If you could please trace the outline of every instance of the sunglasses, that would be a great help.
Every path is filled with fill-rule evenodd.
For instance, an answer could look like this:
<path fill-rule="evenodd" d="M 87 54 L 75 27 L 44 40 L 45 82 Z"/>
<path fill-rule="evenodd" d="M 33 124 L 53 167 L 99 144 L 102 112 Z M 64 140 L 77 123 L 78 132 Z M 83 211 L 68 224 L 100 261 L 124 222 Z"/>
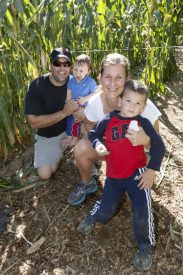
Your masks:
<path fill-rule="evenodd" d="M 61 62 L 56 60 L 56 61 L 52 63 L 54 65 L 52 66 L 58 67 L 62 67 L 62 65 L 65 69 L 66 68 L 71 66 L 71 64 L 69 61 Z"/>

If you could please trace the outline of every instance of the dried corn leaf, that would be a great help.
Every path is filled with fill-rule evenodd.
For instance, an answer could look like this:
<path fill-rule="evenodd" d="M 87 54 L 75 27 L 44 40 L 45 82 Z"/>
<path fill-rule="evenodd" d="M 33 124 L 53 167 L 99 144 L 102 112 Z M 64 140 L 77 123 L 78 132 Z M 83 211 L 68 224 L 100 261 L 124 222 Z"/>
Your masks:
<path fill-rule="evenodd" d="M 27 254 L 30 254 L 36 252 L 42 245 L 46 239 L 44 238 L 46 237 L 41 237 L 37 242 L 33 243 L 31 247 L 27 250 Z"/>

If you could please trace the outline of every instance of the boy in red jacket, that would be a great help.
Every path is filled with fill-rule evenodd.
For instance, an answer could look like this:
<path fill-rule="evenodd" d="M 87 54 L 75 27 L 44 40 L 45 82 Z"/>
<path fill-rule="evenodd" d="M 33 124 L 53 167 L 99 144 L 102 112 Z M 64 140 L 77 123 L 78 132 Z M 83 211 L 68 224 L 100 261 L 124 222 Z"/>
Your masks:
<path fill-rule="evenodd" d="M 155 244 L 154 226 L 151 205 L 151 187 L 153 183 L 155 172 L 160 170 L 160 166 L 165 152 L 165 147 L 161 138 L 147 119 L 140 116 L 145 107 L 148 95 L 148 91 L 145 85 L 133 80 L 129 80 L 126 84 L 122 96 L 121 112 L 112 111 L 105 119 L 98 122 L 89 133 L 89 139 L 96 151 L 100 155 L 106 155 L 106 180 L 104 189 L 101 200 L 97 202 L 85 219 L 79 225 L 78 230 L 84 234 L 89 234 L 96 222 L 105 223 L 112 217 L 124 192 L 128 192 L 132 205 L 134 233 L 138 246 L 138 250 L 134 260 L 134 264 L 141 272 L 149 269 L 152 263 L 152 248 Z M 148 164 L 143 145 L 133 146 L 129 140 L 125 137 L 127 129 L 136 123 L 136 128 L 142 127 L 151 140 L 150 156 L 150 160 Z"/>

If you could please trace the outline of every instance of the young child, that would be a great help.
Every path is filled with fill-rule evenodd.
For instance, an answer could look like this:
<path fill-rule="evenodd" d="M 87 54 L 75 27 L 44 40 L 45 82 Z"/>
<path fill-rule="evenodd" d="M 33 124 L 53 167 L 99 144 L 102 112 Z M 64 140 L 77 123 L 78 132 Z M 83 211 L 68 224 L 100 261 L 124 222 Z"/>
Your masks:
<path fill-rule="evenodd" d="M 92 63 L 90 58 L 88 55 L 82 54 L 76 58 L 76 62 L 74 70 L 74 76 L 70 78 L 70 79 L 68 83 L 67 102 L 71 99 L 75 99 L 78 103 L 81 106 L 85 107 L 89 99 L 92 95 L 97 86 L 95 80 L 90 77 L 89 75 L 91 71 L 92 67 Z M 67 128 L 66 132 L 67 134 L 67 138 L 62 140 L 61 142 L 66 145 L 72 146 L 75 145 L 78 140 L 78 137 L 80 133 L 80 123 L 76 122 L 74 122 L 74 120 L 73 116 L 69 116 L 67 120 Z"/>
<path fill-rule="evenodd" d="M 84 234 L 89 234 L 96 222 L 105 223 L 112 217 L 124 192 L 127 191 L 132 204 L 133 218 L 134 235 L 138 245 L 138 250 L 134 260 L 134 266 L 141 271 L 148 270 L 152 263 L 152 248 L 155 244 L 154 228 L 153 217 L 151 207 L 151 196 L 150 189 L 153 183 L 155 172 L 160 170 L 160 166 L 165 152 L 165 147 L 161 138 L 157 133 L 150 122 L 145 118 L 140 115 L 143 111 L 146 104 L 148 93 L 146 86 L 130 79 L 126 84 L 122 95 L 120 112 L 114 111 L 109 114 L 106 118 L 98 122 L 89 133 L 89 139 L 96 151 L 100 155 L 106 155 L 106 174 L 107 176 L 101 200 L 97 202 L 85 219 L 79 224 L 78 231 Z M 132 121 L 136 121 L 139 127 L 142 127 L 151 140 L 150 159 L 148 165 L 143 146 L 132 146 L 131 142 L 125 137 L 126 132 Z"/>

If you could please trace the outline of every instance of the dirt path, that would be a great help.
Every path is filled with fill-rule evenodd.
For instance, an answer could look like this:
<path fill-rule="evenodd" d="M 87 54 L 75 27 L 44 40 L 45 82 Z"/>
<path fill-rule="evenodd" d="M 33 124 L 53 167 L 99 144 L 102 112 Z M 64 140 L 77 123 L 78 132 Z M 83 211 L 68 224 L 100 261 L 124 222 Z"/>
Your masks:
<path fill-rule="evenodd" d="M 48 275 L 52 274 L 57 275 L 70 274 L 95 275 L 142 274 L 135 270 L 132 263 L 136 248 L 133 238 L 130 203 L 127 197 L 122 202 L 115 217 L 105 226 L 95 228 L 90 236 L 83 236 L 77 232 L 77 225 L 101 194 L 100 190 L 94 195 L 87 198 L 86 202 L 80 206 L 74 207 L 67 206 L 66 198 L 79 178 L 72 159 L 72 153 L 69 153 L 62 162 L 56 175 L 47 184 L 17 193 L 1 195 L 1 205 L 7 204 L 14 209 L 6 232 L 0 235 L 0 266 L 1 274 L 15 275 L 22 274 Z M 183 193 L 182 189 L 183 171 L 183 152 L 182 148 L 183 134 L 183 116 L 182 83 L 179 79 L 167 85 L 174 91 L 165 100 L 162 96 L 156 103 L 162 113 L 160 125 L 162 135 L 166 144 L 166 154 L 161 171 L 158 175 L 152 192 L 157 242 L 153 258 L 153 264 L 151 270 L 143 274 L 160 275 L 183 274 Z M 39 250 L 30 254 L 25 254 L 32 244 L 42 237 L 46 238 Z M 100 181 L 104 180 L 104 164 L 100 170 Z M 24 163 L 30 161 L 29 155 Z"/>

